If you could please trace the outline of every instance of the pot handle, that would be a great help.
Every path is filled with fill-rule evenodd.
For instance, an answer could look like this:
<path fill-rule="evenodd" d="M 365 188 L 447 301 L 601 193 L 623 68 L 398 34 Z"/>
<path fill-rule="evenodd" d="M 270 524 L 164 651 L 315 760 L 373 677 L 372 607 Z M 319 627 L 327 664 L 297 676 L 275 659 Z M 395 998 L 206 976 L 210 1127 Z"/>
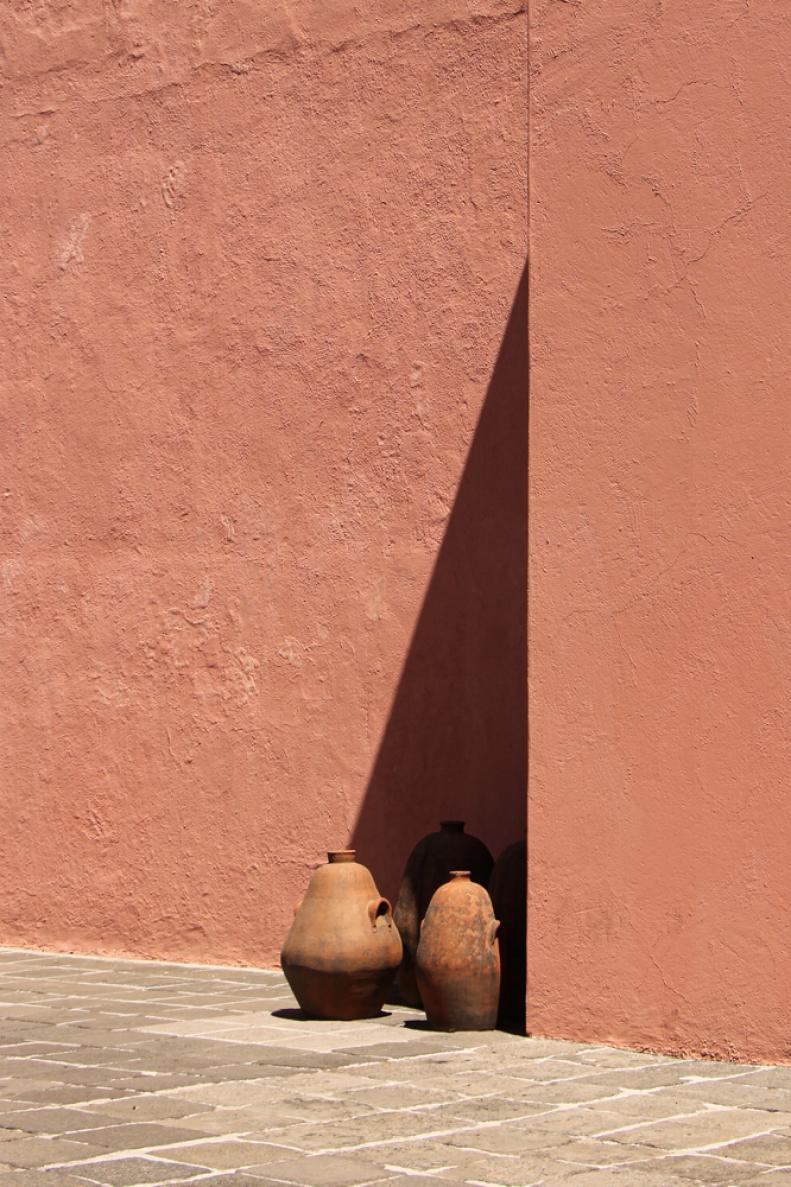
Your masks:
<path fill-rule="evenodd" d="M 367 906 L 367 911 L 372 927 L 376 927 L 378 919 L 390 915 L 392 910 L 390 902 L 385 897 L 380 897 L 369 902 Z"/>
<path fill-rule="evenodd" d="M 500 921 L 495 919 L 490 925 L 489 934 L 489 942 L 492 946 L 495 944 L 500 926 Z"/>

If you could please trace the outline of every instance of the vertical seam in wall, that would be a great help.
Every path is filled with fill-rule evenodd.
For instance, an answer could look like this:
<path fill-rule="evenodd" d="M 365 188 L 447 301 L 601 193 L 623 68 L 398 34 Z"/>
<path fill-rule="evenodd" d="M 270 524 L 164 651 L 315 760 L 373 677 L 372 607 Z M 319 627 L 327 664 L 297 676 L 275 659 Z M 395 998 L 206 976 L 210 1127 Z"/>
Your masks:
<path fill-rule="evenodd" d="M 527 281 L 527 323 L 525 327 L 527 360 L 527 390 L 525 396 L 527 403 L 527 459 L 525 529 L 527 534 L 525 554 L 526 562 L 524 577 L 526 590 L 525 609 L 527 620 L 525 625 L 526 657 L 525 679 L 527 688 L 525 702 L 527 720 L 525 724 L 526 750 L 525 795 L 525 896 L 526 902 L 525 919 L 526 933 L 525 956 L 526 961 L 525 980 L 525 1031 L 530 1033 L 530 1012 L 529 1008 L 530 928 L 530 847 L 529 843 L 530 763 L 531 744 L 530 725 L 530 540 L 530 474 L 531 452 L 530 445 L 532 353 L 531 346 L 532 261 L 531 218 L 533 183 L 531 172 L 532 151 L 531 126 L 531 56 L 532 0 L 528 0 L 526 7 L 525 40 L 526 72 L 526 169 L 527 191 L 526 205 Z"/>

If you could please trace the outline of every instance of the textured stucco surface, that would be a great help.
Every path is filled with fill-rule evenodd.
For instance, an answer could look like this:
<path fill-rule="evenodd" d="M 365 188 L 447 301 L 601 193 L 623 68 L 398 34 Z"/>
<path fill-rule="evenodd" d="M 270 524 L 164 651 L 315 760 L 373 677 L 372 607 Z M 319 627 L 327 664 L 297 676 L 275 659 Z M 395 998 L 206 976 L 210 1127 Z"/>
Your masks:
<path fill-rule="evenodd" d="M 791 492 L 789 392 L 788 268 L 791 215 L 787 167 L 790 33 L 787 5 L 730 0 L 708 7 L 635 0 L 595 4 L 537 0 L 531 10 L 530 788 L 529 801 L 528 1025 L 539 1033 L 753 1058 L 791 1059 L 791 833 L 788 812 L 790 666 L 788 529 Z"/>
<path fill-rule="evenodd" d="M 0 8 L 1 343 L 0 470 L 2 621 L 0 628 L 0 937 L 4 942 L 219 961 L 272 962 L 313 863 L 348 840 L 360 815 L 387 812 L 387 804 L 366 803 L 368 784 L 491 377 L 526 254 L 526 17 L 518 3 L 299 3 L 13 0 Z M 524 811 L 520 785 L 505 787 L 485 751 L 470 752 L 464 815 L 495 851 L 518 834 Z M 430 825 L 449 808 L 427 783 L 420 809 Z M 388 846 L 387 886 L 408 848 L 401 832 Z M 524 620 L 500 633 L 500 649 L 513 656 L 524 631 Z M 505 710 L 522 729 L 520 700 Z M 381 853 L 360 853 L 376 870 Z"/>

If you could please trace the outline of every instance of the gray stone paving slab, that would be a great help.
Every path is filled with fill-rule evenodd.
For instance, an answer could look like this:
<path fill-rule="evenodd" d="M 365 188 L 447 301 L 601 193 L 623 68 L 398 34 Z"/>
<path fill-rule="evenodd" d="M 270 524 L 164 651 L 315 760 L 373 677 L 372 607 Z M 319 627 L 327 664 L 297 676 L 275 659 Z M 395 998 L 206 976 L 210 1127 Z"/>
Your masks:
<path fill-rule="evenodd" d="M 103 1122 L 100 1116 L 85 1110 L 70 1107 L 27 1110 L 13 1114 L 15 1128 L 30 1133 L 38 1133 L 52 1135 L 70 1135 L 77 1131 L 94 1129 Z"/>
<path fill-rule="evenodd" d="M 268 1105 L 265 1111 L 266 1125 L 275 1124 L 275 1119 L 288 1115 L 291 1119 L 288 1124 L 295 1126 L 300 1124 L 343 1120 L 353 1118 L 371 1116 L 377 1109 L 358 1099 L 357 1094 L 348 1096 L 343 1100 L 333 1100 L 321 1098 L 312 1098 L 301 1101 L 286 1101 L 281 1105 Z M 280 1125 L 286 1124 L 281 1120 L 276 1123 Z"/>
<path fill-rule="evenodd" d="M 253 1173 L 248 1171 L 243 1173 L 237 1172 L 223 1173 L 204 1176 L 194 1182 L 202 1187 L 272 1187 L 271 1181 L 259 1176 L 259 1172 Z M 273 1187 L 282 1187 L 282 1183 L 273 1185 Z"/>
<path fill-rule="evenodd" d="M 256 1122 L 260 1123 L 261 1112 L 249 1105 L 233 1109 L 222 1109 L 196 1115 L 190 1118 L 185 1118 L 180 1121 L 181 1127 L 192 1130 L 194 1139 L 202 1136 L 223 1136 L 232 1132 L 245 1134 L 256 1129 Z M 298 1119 L 292 1119 L 287 1122 L 277 1122 L 277 1129 L 286 1124 L 298 1124 Z"/>
<path fill-rule="evenodd" d="M 763 1164 L 767 1166 L 791 1166 L 791 1137 L 781 1134 L 767 1134 L 756 1138 L 739 1140 L 731 1143 L 719 1153 L 727 1153 L 728 1159 L 751 1163 Z"/>
<path fill-rule="evenodd" d="M 207 1168 L 216 1170 L 239 1169 L 281 1161 L 293 1157 L 294 1152 L 290 1147 L 277 1145 L 270 1142 L 260 1141 L 253 1142 L 242 1138 L 232 1140 L 200 1143 L 168 1150 L 156 1150 L 157 1155 L 180 1161 L 187 1161 Z"/>
<path fill-rule="evenodd" d="M 2 1128 L 0 1131 L 0 1144 L 10 1141 L 23 1139 L 29 1137 L 30 1134 L 22 1130 L 10 1128 Z"/>
<path fill-rule="evenodd" d="M 101 1153 L 99 1149 L 91 1150 L 84 1144 L 72 1140 L 60 1139 L 34 1138 L 29 1136 L 22 1139 L 14 1140 L 2 1144 L 2 1158 L 0 1164 L 14 1167 L 37 1168 L 84 1158 L 91 1153 Z"/>
<path fill-rule="evenodd" d="M 632 1166 L 622 1168 L 609 1168 L 605 1170 L 590 1170 L 576 1173 L 572 1178 L 563 1180 L 565 1184 L 570 1184 L 574 1187 L 659 1187 L 660 1183 L 672 1187 L 684 1181 L 676 1176 L 670 1167 L 651 1168 L 646 1165 Z M 723 1180 L 723 1186 L 728 1180 Z"/>
<path fill-rule="evenodd" d="M 181 1102 L 170 1096 L 148 1094 L 127 1097 L 91 1104 L 90 1109 L 94 1116 L 105 1119 L 108 1124 L 120 1121 L 130 1122 L 143 1121 L 180 1121 L 184 1118 L 192 1116 L 202 1111 L 202 1106 L 194 1102 Z"/>
<path fill-rule="evenodd" d="M 205 1169 L 198 1165 L 189 1165 L 137 1157 L 130 1158 L 106 1158 L 70 1165 L 70 1173 L 81 1181 L 102 1184 L 108 1187 L 131 1187 L 138 1184 L 149 1184 L 164 1183 L 202 1175 Z M 14 1187 L 11 1183 L 6 1187 Z"/>
<path fill-rule="evenodd" d="M 577 1164 L 591 1168 L 603 1168 L 612 1169 L 621 1166 L 644 1164 L 658 1165 L 665 1157 L 653 1147 L 640 1145 L 626 1145 L 610 1143 L 583 1138 L 563 1143 L 562 1149 L 558 1149 L 558 1159 L 567 1164 Z"/>
<path fill-rule="evenodd" d="M 76 1131 L 68 1135 L 74 1140 L 109 1150 L 118 1151 L 158 1148 L 175 1144 L 193 1141 L 195 1137 L 194 1131 L 186 1128 L 169 1127 L 161 1124 L 143 1122 L 126 1124 L 109 1124 L 100 1128 Z"/>
<path fill-rule="evenodd" d="M 756 1166 L 752 1164 L 739 1163 L 730 1158 L 724 1158 L 713 1155 L 698 1155 L 696 1156 L 674 1156 L 662 1161 L 646 1164 L 647 1168 L 657 1175 L 664 1171 L 668 1171 L 679 1177 L 683 1181 L 704 1184 L 721 1184 L 725 1182 L 736 1184 L 756 1182 Z M 765 1171 L 759 1171 L 759 1182 L 764 1182 Z"/>
<path fill-rule="evenodd" d="M 182 1182 L 229 1187 L 357 1187 L 377 1183 L 485 1184 L 500 1187 L 709 1185 L 791 1183 L 791 1069 L 697 1061 L 502 1033 L 443 1035 L 429 1030 L 420 1012 L 389 1004 L 380 1018 L 357 1023 L 313 1023 L 302 1017 L 278 972 L 121 961 L 0 950 L 0 1187 L 126 1187 Z"/>
<path fill-rule="evenodd" d="M 776 1126 L 776 1115 L 750 1109 L 704 1109 L 690 1115 L 682 1115 L 642 1124 L 630 1119 L 623 1128 L 610 1127 L 600 1132 L 599 1137 L 618 1142 L 648 1144 L 668 1151 L 681 1150 L 703 1150 L 732 1143 L 734 1151 L 744 1139 L 769 1134 Z M 778 1145 L 785 1144 L 791 1162 L 791 1140 L 779 1138 Z"/>
<path fill-rule="evenodd" d="M 16 1170 L 0 1174 L 0 1187 L 84 1187 L 84 1181 L 70 1174 L 54 1171 Z"/>
<path fill-rule="evenodd" d="M 471 1160 L 470 1156 L 462 1150 L 447 1146 L 442 1138 L 428 1142 L 413 1142 L 406 1140 L 401 1143 L 390 1143 L 384 1148 L 377 1146 L 362 1147 L 355 1152 L 355 1156 L 378 1164 L 382 1163 L 391 1168 L 395 1167 L 399 1173 L 410 1172 L 441 1173 L 457 1169 Z"/>
<path fill-rule="evenodd" d="M 85 1087 L 96 1087 L 113 1090 L 126 1096 L 144 1094 L 155 1092 L 172 1091 L 193 1086 L 207 1081 L 195 1074 L 184 1074 L 148 1073 L 139 1072 L 133 1076 L 125 1075 L 111 1078 L 109 1083 L 96 1085 L 93 1081 Z"/>
<path fill-rule="evenodd" d="M 360 1187 L 360 1185 L 386 1180 L 391 1177 L 383 1166 L 376 1167 L 362 1159 L 334 1156 L 315 1156 L 308 1159 L 294 1159 L 270 1163 L 265 1169 L 268 1178 L 280 1183 L 300 1185 L 308 1184 L 312 1187 Z"/>
<path fill-rule="evenodd" d="M 465 1122 L 512 1121 L 540 1112 L 546 1107 L 544 1102 L 536 1101 L 532 1103 L 493 1096 L 480 1098 L 474 1097 L 453 1102 L 451 1107 L 454 1116 Z"/>
<path fill-rule="evenodd" d="M 567 1132 L 555 1133 L 524 1127 L 511 1127 L 507 1129 L 503 1127 L 471 1128 L 447 1136 L 442 1139 L 446 1144 L 478 1154 L 509 1155 L 517 1155 L 538 1150 L 548 1150 L 564 1144 L 572 1138 Z"/>
<path fill-rule="evenodd" d="M 436 1177 L 432 1176 L 397 1175 L 396 1177 L 385 1180 L 387 1187 L 391 1187 L 391 1185 L 403 1185 L 407 1184 L 412 1187 L 418 1184 L 428 1184 L 432 1183 L 436 1185 L 438 1181 Z M 463 1180 L 442 1178 L 445 1187 L 463 1187 Z"/>
<path fill-rule="evenodd" d="M 791 1091 L 781 1088 L 756 1085 L 754 1079 L 744 1079 L 740 1077 L 733 1079 L 706 1080 L 694 1083 L 683 1083 L 674 1095 L 675 1099 L 692 1103 L 699 1101 L 711 1104 L 762 1109 L 767 1111 L 791 1113 Z"/>
<path fill-rule="evenodd" d="M 358 1065 L 361 1060 L 333 1051 L 317 1052 L 279 1047 L 267 1047 L 260 1049 L 259 1057 L 255 1060 L 257 1068 L 270 1066 L 284 1068 L 313 1068 L 330 1069 Z M 362 1059 L 367 1061 L 371 1058 L 366 1051 Z"/>

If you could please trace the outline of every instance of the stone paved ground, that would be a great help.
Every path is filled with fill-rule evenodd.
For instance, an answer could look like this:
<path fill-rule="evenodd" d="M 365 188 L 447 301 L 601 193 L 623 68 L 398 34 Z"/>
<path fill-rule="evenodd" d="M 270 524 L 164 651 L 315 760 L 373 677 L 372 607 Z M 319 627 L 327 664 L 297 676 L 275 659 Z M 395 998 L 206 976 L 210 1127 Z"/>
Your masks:
<path fill-rule="evenodd" d="M 364 1184 L 460 1184 L 660 1187 L 664 1184 L 791 1184 L 791 1068 L 764 1068 L 670 1059 L 601 1047 L 527 1039 L 502 1033 L 443 1035 L 429 1031 L 418 1012 L 392 1007 L 380 1020 L 341 1024 L 303 1021 L 279 973 L 55 956 L 0 949 L 0 1187 L 50 1187 L 171 1183 L 257 1187 L 295 1183 L 309 1187 L 360 1187 Z"/>

